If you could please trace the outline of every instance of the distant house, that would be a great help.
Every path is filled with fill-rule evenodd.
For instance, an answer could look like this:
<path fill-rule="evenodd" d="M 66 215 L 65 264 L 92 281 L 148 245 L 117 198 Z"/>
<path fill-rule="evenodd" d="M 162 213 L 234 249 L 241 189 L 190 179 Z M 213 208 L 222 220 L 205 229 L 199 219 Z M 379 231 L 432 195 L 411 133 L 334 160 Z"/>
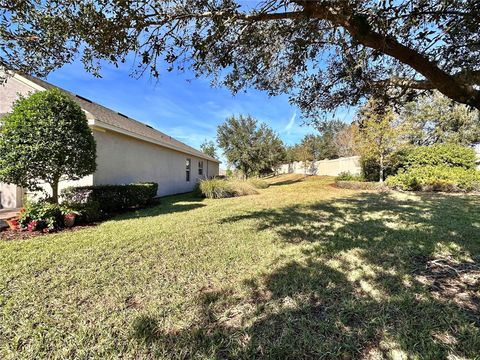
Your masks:
<path fill-rule="evenodd" d="M 61 89 L 75 100 L 85 112 L 89 124 L 97 143 L 97 171 L 93 174 L 77 181 L 61 181 L 60 189 L 70 186 L 108 184 L 120 184 L 138 182 L 151 181 L 159 183 L 158 195 L 161 196 L 191 191 L 199 179 L 215 176 L 219 175 L 219 161 L 147 125 L 115 111 L 107 108 L 79 95 Z M 39 79 L 29 76 L 16 74 L 0 87 L 0 114 L 5 114 L 11 112 L 13 103 L 20 94 L 25 96 L 34 92 L 57 88 L 53 85 Z M 0 207 L 6 208 L 21 207 L 25 191 L 13 185 L 0 183 Z M 48 193 L 49 187 L 45 183 L 44 188 Z"/>

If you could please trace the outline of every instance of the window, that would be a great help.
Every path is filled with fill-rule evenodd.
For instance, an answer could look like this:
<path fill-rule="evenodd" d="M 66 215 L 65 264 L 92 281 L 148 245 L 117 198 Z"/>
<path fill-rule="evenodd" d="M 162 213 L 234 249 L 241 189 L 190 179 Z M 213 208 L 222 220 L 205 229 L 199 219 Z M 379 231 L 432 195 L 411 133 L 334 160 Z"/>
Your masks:
<path fill-rule="evenodd" d="M 203 161 L 199 161 L 198 164 L 198 175 L 203 175 Z"/>
<path fill-rule="evenodd" d="M 186 161 L 186 181 L 189 182 L 190 180 L 190 175 L 191 163 L 191 159 L 187 158 Z"/>

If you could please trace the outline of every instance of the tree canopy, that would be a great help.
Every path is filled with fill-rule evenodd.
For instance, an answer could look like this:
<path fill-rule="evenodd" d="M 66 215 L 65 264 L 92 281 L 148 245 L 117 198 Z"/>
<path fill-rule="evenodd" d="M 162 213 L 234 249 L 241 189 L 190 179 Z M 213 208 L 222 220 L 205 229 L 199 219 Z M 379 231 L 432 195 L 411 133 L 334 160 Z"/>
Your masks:
<path fill-rule="evenodd" d="M 242 172 L 247 177 L 255 173 L 259 174 L 266 171 L 272 171 L 274 167 L 279 165 L 285 160 L 285 151 L 283 143 L 275 132 L 264 123 L 259 123 L 253 118 L 249 116 L 243 116 L 235 117 L 227 118 L 224 123 L 218 126 L 217 133 L 217 139 L 218 143 L 229 163 L 233 165 Z"/>
<path fill-rule="evenodd" d="M 214 158 L 217 158 L 215 142 L 211 140 L 209 141 L 205 140 L 200 146 L 201 151 L 205 154 Z"/>
<path fill-rule="evenodd" d="M 383 183 L 385 176 L 385 170 L 395 159 L 392 155 L 399 150 L 404 141 L 405 134 L 403 125 L 399 122 L 398 117 L 391 108 L 383 108 L 379 109 L 379 104 L 371 100 L 359 111 L 358 118 L 359 126 L 355 127 L 356 133 L 356 142 L 358 150 L 362 157 L 363 162 L 372 160 L 378 164 L 378 180 Z"/>
<path fill-rule="evenodd" d="M 332 110 L 343 105 L 357 105 L 372 96 L 390 103 L 402 102 L 435 89 L 455 101 L 480 109 L 480 31 L 480 2 L 476 0 L 402 0 L 260 0 L 252 3 L 233 0 L 174 0 L 166 1 L 144 0 L 118 1 L 96 0 L 0 0 L 0 64 L 10 69 L 42 75 L 71 61 L 79 54 L 87 70 L 97 74 L 102 60 L 119 65 L 133 52 L 139 60 L 136 75 L 148 72 L 156 78 L 165 70 L 190 68 L 199 76 L 212 76 L 214 83 L 226 86 L 235 93 L 250 86 L 273 94 L 289 93 L 291 102 L 299 106 L 305 115 L 314 118 L 322 110 Z"/>
<path fill-rule="evenodd" d="M 39 184 L 43 182 L 48 183 L 52 189 L 52 202 L 58 202 L 58 184 L 60 180 L 77 180 L 96 171 L 96 144 L 85 115 L 80 106 L 67 95 L 59 90 L 54 89 L 35 93 L 27 98 L 21 98 L 13 105 L 13 112 L 3 117 L 0 126 L 0 181 L 15 184 L 33 191 L 39 190 Z"/>
<path fill-rule="evenodd" d="M 480 111 L 469 109 L 466 105 L 458 104 L 437 92 L 431 96 L 422 96 L 416 101 L 405 104 L 401 109 L 400 113 L 401 121 L 410 129 L 409 140 L 412 145 L 429 145 L 441 143 L 453 143 L 463 145 L 471 145 L 480 142 Z"/>

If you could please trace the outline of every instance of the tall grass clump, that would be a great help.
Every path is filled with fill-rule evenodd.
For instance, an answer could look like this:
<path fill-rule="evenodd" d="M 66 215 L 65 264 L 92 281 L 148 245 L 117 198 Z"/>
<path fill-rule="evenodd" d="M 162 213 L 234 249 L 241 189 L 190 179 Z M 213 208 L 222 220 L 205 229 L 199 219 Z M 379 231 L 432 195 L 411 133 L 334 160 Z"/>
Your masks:
<path fill-rule="evenodd" d="M 198 185 L 195 191 L 196 195 L 199 196 L 214 199 L 233 197 L 249 195 L 258 194 L 255 188 L 249 181 L 237 180 L 215 179 L 207 179 L 201 181 Z"/>
<path fill-rule="evenodd" d="M 208 198 L 215 199 L 222 198 L 226 198 L 235 196 L 235 193 L 231 184 L 231 182 L 224 179 L 217 179 L 209 179 L 203 180 L 198 184 L 198 188 L 196 192 L 199 195 Z"/>
<path fill-rule="evenodd" d="M 253 178 L 248 180 L 248 183 L 252 185 L 254 188 L 259 189 L 265 189 L 269 187 L 269 183 L 265 181 L 258 178 Z"/>
<path fill-rule="evenodd" d="M 258 193 L 255 188 L 249 181 L 239 180 L 231 180 L 230 183 L 234 192 L 235 196 L 242 196 L 258 194 Z"/>

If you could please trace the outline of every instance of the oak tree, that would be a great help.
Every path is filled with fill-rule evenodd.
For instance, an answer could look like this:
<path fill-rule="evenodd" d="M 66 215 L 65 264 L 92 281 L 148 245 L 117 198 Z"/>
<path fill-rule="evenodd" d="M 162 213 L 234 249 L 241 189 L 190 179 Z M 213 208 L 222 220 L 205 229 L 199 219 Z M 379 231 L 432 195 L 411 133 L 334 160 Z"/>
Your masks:
<path fill-rule="evenodd" d="M 236 117 L 232 116 L 217 128 L 217 141 L 229 163 L 233 165 L 243 173 L 247 178 L 253 174 L 258 174 L 268 169 L 272 170 L 283 162 L 285 158 L 285 151 L 283 143 L 275 132 L 264 123 L 258 123 L 255 119 L 250 116 L 242 116 Z"/>
<path fill-rule="evenodd" d="M 480 31 L 480 2 L 476 0 L 379 0 L 262 0 L 247 2 L 236 0 L 173 0 L 167 1 L 145 0 L 118 1 L 100 0 L 0 0 L 0 64 L 10 69 L 42 75 L 71 61 L 79 54 L 88 71 L 98 74 L 101 62 L 106 61 L 116 65 L 125 61 L 133 52 L 138 60 L 135 76 L 147 72 L 157 78 L 163 70 L 191 68 L 197 76 L 211 76 L 213 83 L 226 86 L 234 92 L 250 87 L 267 91 L 271 95 L 289 93 L 291 102 L 299 106 L 305 115 L 313 118 L 324 110 L 332 110 L 343 105 L 356 105 L 373 96 L 391 104 L 400 103 L 435 89 L 455 101 L 480 109 Z"/>

